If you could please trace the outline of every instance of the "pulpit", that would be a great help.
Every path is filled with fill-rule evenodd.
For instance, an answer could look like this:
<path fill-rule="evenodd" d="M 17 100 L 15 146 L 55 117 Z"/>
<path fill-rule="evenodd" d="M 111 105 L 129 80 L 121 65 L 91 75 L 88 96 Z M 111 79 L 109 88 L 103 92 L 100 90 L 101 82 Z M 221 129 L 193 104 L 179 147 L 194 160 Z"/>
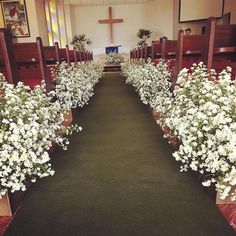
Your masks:
<path fill-rule="evenodd" d="M 118 53 L 118 47 L 120 46 L 108 46 L 110 47 L 106 47 L 105 50 L 106 54 L 113 53 Z"/>

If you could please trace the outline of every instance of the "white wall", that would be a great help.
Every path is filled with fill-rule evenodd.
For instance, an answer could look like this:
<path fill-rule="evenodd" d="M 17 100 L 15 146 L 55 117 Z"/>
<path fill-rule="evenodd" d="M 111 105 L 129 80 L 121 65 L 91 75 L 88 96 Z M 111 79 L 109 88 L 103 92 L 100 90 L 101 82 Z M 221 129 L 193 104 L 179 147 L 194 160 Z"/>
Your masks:
<path fill-rule="evenodd" d="M 150 28 L 153 32 L 152 39 L 158 39 L 161 37 L 166 36 L 170 39 L 174 38 L 173 37 L 173 18 L 174 0 L 157 0 L 146 4 L 145 3 L 146 7 L 145 15 L 147 27 Z"/>
<path fill-rule="evenodd" d="M 176 39 L 177 39 L 178 31 L 181 29 L 191 28 L 192 32 L 192 34 L 201 34 L 202 29 L 203 28 L 201 27 L 206 25 L 206 21 L 187 22 L 183 23 L 179 23 L 179 0 L 174 0 L 174 9 L 173 28 L 173 38 Z M 236 24 L 236 0 L 224 0 L 224 14 L 231 12 L 231 24 Z M 212 8 L 214 8 L 214 5 L 212 5 Z M 221 21 L 220 19 L 219 22 Z"/>
<path fill-rule="evenodd" d="M 113 14 L 113 18 L 120 18 L 124 19 L 124 23 L 118 23 L 113 25 L 113 32 L 114 44 L 121 45 L 120 52 L 129 53 L 129 50 L 137 46 L 138 39 L 136 35 L 139 28 L 147 28 L 154 32 L 152 39 L 156 39 L 164 35 L 165 35 L 172 39 L 173 25 L 172 26 L 173 18 L 173 0 L 156 0 L 150 3 L 142 4 L 112 5 Z M 99 19 L 108 19 L 108 6 L 78 6 L 74 5 L 70 8 L 71 12 L 71 16 L 72 34 L 80 34 L 85 33 L 87 37 L 92 40 L 91 48 L 95 54 L 103 54 L 105 47 L 109 45 L 109 26 L 106 24 L 98 24 Z M 150 38 L 149 43 L 152 42 Z"/>
<path fill-rule="evenodd" d="M 236 24 L 236 1 L 234 0 L 225 0 L 224 10 L 224 14 L 225 13 L 231 12 L 231 24 Z"/>
<path fill-rule="evenodd" d="M 45 13 L 44 6 L 44 0 L 35 0 L 36 14 L 38 26 L 38 36 L 42 37 L 43 45 L 48 45 L 49 43 L 48 39 L 47 26 Z"/>

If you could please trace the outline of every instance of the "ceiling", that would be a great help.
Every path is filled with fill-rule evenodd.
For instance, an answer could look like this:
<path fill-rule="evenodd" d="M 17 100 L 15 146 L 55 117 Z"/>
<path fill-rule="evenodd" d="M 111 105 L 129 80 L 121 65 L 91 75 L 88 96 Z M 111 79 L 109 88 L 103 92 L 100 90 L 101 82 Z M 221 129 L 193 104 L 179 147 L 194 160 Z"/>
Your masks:
<path fill-rule="evenodd" d="M 79 5 L 83 6 L 92 5 L 111 5 L 128 4 L 136 4 L 150 2 L 154 0 L 66 0 L 63 2 L 68 3 L 74 5 Z"/>

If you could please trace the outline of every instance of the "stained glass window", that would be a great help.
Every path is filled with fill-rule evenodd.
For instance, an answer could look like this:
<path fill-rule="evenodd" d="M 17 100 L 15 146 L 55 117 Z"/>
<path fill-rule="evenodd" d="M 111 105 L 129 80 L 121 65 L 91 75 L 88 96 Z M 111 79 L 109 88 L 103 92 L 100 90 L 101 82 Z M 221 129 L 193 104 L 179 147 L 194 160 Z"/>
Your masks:
<path fill-rule="evenodd" d="M 58 42 L 61 47 L 64 47 L 67 43 L 66 33 L 65 26 L 64 7 L 63 1 L 61 0 L 45 0 L 45 10 L 47 25 L 49 44 L 50 45 L 54 45 L 55 42 Z"/>

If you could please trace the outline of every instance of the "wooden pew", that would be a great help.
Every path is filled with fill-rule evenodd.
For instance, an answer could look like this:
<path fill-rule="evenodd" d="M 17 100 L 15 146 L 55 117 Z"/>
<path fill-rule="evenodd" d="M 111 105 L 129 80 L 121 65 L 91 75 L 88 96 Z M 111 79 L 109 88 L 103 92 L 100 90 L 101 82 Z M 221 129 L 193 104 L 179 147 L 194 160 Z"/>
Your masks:
<path fill-rule="evenodd" d="M 161 57 L 161 44 L 159 40 L 155 41 L 152 41 L 151 50 L 151 59 L 154 63 L 155 61 L 157 62 Z"/>
<path fill-rule="evenodd" d="M 0 71 L 6 78 L 7 82 L 13 84 L 17 84 L 20 80 L 18 71 L 17 67 L 13 50 L 11 33 L 10 30 L 6 29 L 0 29 L 0 62 L 1 60 L 0 67 Z"/>
<path fill-rule="evenodd" d="M 180 30 L 178 34 L 177 48 L 176 55 L 176 66 L 178 73 L 183 67 L 189 68 L 191 67 L 193 63 L 197 63 L 201 61 L 202 54 L 203 48 L 203 42 L 204 36 L 202 35 L 184 35 L 184 31 Z"/>
<path fill-rule="evenodd" d="M 165 37 L 164 36 L 161 40 L 161 58 L 169 61 L 168 66 L 169 70 L 173 72 L 171 73 L 174 73 L 174 71 L 176 60 L 177 42 L 177 40 L 169 40 Z"/>
<path fill-rule="evenodd" d="M 136 47 L 134 50 L 134 55 L 135 61 L 138 57 L 138 52 Z"/>
<path fill-rule="evenodd" d="M 143 53 L 143 57 L 146 61 L 148 58 L 151 58 L 151 46 L 149 46 L 145 45 L 143 51 L 144 49 Z"/>
<path fill-rule="evenodd" d="M 161 41 L 161 58 L 166 60 L 171 59 L 175 59 L 176 55 L 177 45 L 177 40 L 169 40 L 165 38 L 167 37 L 163 37 Z"/>
<path fill-rule="evenodd" d="M 139 51 L 140 59 L 143 59 L 143 53 L 144 55 L 143 50 L 143 46 L 139 48 Z"/>
<path fill-rule="evenodd" d="M 79 59 L 80 62 L 82 62 L 84 57 L 83 54 L 83 52 L 82 51 L 78 51 Z"/>
<path fill-rule="evenodd" d="M 86 60 L 86 52 L 84 51 L 82 51 L 81 54 L 82 61 L 85 62 Z"/>
<path fill-rule="evenodd" d="M 75 60 L 74 50 L 69 50 L 69 49 L 68 47 L 69 53 L 70 64 L 71 62 L 75 62 L 76 58 Z"/>
<path fill-rule="evenodd" d="M 136 59 L 140 59 L 140 52 L 139 48 L 136 48 Z"/>
<path fill-rule="evenodd" d="M 70 65 L 71 63 L 70 58 L 70 54 L 68 45 L 66 45 L 65 48 L 59 48 L 58 46 L 58 55 L 60 63 L 63 61 L 64 61 Z"/>
<path fill-rule="evenodd" d="M 147 60 L 147 58 L 149 58 L 153 59 L 154 57 L 156 46 L 156 44 L 152 44 L 152 46 L 148 46 L 146 45 L 130 50 L 130 59 L 134 59 L 132 60 L 138 59 L 142 59 L 140 58 Z"/>
<path fill-rule="evenodd" d="M 75 64 L 80 63 L 78 62 L 82 62 L 82 58 L 81 53 L 80 51 L 75 49 L 75 47 L 73 48 L 74 56 L 74 60 Z"/>
<path fill-rule="evenodd" d="M 48 75 L 43 48 L 42 41 L 40 37 L 36 37 L 36 42 L 22 43 L 17 43 L 13 44 L 13 49 L 15 58 L 19 73 L 20 79 L 22 81 L 27 85 L 29 85 L 32 89 L 35 85 L 39 85 L 43 79 L 45 81 L 47 88 L 47 90 L 50 90 L 50 84 L 49 80 Z"/>
<path fill-rule="evenodd" d="M 77 48 L 73 47 L 74 61 L 75 65 L 76 64 L 80 61 L 79 60 L 76 49 Z"/>
<path fill-rule="evenodd" d="M 93 61 L 93 53 L 91 52 L 89 52 L 89 61 Z"/>
<path fill-rule="evenodd" d="M 191 68 L 192 64 L 195 63 L 199 63 L 202 59 L 203 43 L 204 39 L 204 35 L 184 35 L 184 31 L 181 29 L 178 33 L 177 49 L 176 54 L 175 69 L 173 78 L 172 82 L 173 86 L 175 85 L 178 74 L 182 68 Z"/>
<path fill-rule="evenodd" d="M 88 60 L 88 51 L 85 51 L 84 54 L 84 62 L 87 62 Z"/>
<path fill-rule="evenodd" d="M 93 56 L 91 52 L 87 51 L 78 51 L 74 50 L 74 54 L 76 58 L 77 63 L 78 62 L 82 62 L 83 61 L 85 62 L 93 60 Z"/>
<path fill-rule="evenodd" d="M 134 49 L 130 50 L 130 59 L 133 59 L 133 50 Z"/>
<path fill-rule="evenodd" d="M 143 57 L 143 46 L 142 46 L 138 48 L 139 52 L 139 58 L 142 59 Z"/>
<path fill-rule="evenodd" d="M 44 53 L 45 57 L 45 61 L 47 65 L 52 65 L 50 64 L 54 65 L 60 61 L 59 56 L 57 52 L 56 45 L 59 45 L 57 44 L 53 45 L 55 46 L 43 46 Z"/>
<path fill-rule="evenodd" d="M 60 63 L 59 54 L 57 52 L 58 43 L 54 43 L 56 44 L 53 46 L 43 46 L 44 53 L 45 57 L 45 61 L 47 69 L 48 76 L 50 81 L 50 84 L 54 85 L 53 78 L 51 72 L 53 68 L 54 68 Z"/>
<path fill-rule="evenodd" d="M 215 69 L 218 73 L 227 66 L 232 67 L 232 76 L 235 77 L 236 73 L 236 24 L 218 25 L 216 23 L 216 18 L 209 18 L 207 24 L 206 29 L 206 33 L 204 43 L 203 57 L 203 61 L 206 65 L 209 72 L 210 69 Z"/>
<path fill-rule="evenodd" d="M 80 62 L 83 62 L 84 60 L 84 52 L 83 51 L 79 51 L 79 54 Z"/>

